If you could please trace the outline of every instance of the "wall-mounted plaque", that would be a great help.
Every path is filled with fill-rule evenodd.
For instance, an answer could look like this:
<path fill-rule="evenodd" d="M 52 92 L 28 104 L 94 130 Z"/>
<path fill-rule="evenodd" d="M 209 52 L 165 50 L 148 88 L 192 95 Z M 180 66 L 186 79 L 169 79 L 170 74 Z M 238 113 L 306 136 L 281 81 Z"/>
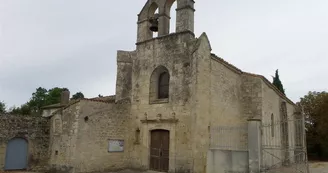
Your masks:
<path fill-rule="evenodd" d="M 109 150 L 107 151 L 112 152 L 123 152 L 124 150 L 124 140 L 110 139 L 109 142 Z"/>

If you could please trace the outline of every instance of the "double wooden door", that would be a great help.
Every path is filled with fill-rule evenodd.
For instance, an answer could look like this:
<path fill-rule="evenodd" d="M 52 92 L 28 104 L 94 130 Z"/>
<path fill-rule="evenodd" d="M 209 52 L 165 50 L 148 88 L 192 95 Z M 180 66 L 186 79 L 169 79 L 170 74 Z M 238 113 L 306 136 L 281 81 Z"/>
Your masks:
<path fill-rule="evenodd" d="M 151 130 L 151 135 L 150 154 L 150 169 L 156 171 L 164 172 L 168 172 L 169 166 L 169 146 L 170 140 L 169 135 L 169 131 L 165 130 L 153 130 L 152 132 Z"/>

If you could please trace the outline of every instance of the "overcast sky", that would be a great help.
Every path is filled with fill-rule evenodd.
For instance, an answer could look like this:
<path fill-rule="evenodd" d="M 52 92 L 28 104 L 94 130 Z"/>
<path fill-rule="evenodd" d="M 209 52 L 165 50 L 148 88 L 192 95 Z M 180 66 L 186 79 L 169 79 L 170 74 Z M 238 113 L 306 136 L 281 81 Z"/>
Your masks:
<path fill-rule="evenodd" d="M 69 88 L 72 94 L 81 91 L 88 97 L 95 97 L 99 94 L 106 95 L 115 94 L 116 70 L 116 50 L 134 50 L 137 30 L 137 15 L 147 0 L 129 0 L 125 1 L 103 0 L 0 0 L 0 100 L 5 101 L 8 107 L 15 105 L 19 106 L 27 101 L 36 88 L 40 86 L 48 89 L 56 86 Z M 278 69 L 288 97 L 296 102 L 309 91 L 319 91 L 328 90 L 328 0 L 196 0 L 195 27 L 196 37 L 205 31 L 208 35 L 212 46 L 213 52 L 244 71 L 260 74 L 272 81 L 271 75 Z"/>

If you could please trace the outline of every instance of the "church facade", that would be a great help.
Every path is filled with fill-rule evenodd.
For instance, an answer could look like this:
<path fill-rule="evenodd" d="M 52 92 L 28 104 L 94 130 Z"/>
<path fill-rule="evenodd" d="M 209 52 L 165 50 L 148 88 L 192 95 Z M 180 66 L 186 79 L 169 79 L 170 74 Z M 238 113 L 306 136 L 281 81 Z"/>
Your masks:
<path fill-rule="evenodd" d="M 177 7 L 176 32 L 169 34 L 171 5 L 175 0 L 148 0 L 138 16 L 138 34 L 135 51 L 117 51 L 117 72 L 116 95 L 107 97 L 69 101 L 69 91 L 64 91 L 62 98 L 62 104 L 43 109 L 43 116 L 49 118 L 50 124 L 48 165 L 54 170 L 66 172 L 88 172 L 120 170 L 124 169 L 151 170 L 161 172 L 192 172 L 197 173 L 208 172 L 208 153 L 211 148 L 211 128 L 222 126 L 232 127 L 247 124 L 251 120 L 262 122 L 271 122 L 272 118 L 278 121 L 282 119 L 282 114 L 291 119 L 296 115 L 297 110 L 295 104 L 284 95 L 263 76 L 244 72 L 212 53 L 209 40 L 205 33 L 196 38 L 194 34 L 194 0 L 177 0 Z M 250 142 L 246 130 L 244 134 L 236 134 L 230 137 L 238 140 L 241 146 L 246 146 Z M 281 136 L 264 136 L 273 140 L 283 140 Z M 291 137 L 286 139 L 292 146 L 295 139 Z M 158 31 L 158 37 L 153 37 L 153 31 Z M 159 13 L 155 14 L 157 8 Z"/>

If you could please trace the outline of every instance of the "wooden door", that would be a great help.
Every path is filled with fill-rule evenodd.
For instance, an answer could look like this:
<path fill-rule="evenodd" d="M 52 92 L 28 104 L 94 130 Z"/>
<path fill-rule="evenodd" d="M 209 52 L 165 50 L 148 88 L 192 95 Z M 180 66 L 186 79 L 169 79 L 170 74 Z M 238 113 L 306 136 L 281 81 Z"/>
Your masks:
<path fill-rule="evenodd" d="M 168 172 L 169 166 L 169 141 L 170 143 L 169 135 L 169 131 L 165 130 L 153 130 L 155 131 L 151 131 L 151 135 L 150 154 L 150 169 L 156 171 L 164 172 Z"/>

